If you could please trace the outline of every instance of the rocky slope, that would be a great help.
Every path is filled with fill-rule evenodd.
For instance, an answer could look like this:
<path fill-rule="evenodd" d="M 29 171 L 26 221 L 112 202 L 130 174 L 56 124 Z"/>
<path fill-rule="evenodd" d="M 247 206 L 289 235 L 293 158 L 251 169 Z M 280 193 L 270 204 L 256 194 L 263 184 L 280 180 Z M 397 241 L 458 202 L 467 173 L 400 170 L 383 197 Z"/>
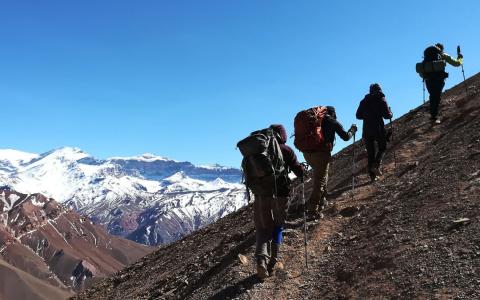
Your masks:
<path fill-rule="evenodd" d="M 238 169 L 228 168 L 216 165 L 198 167 L 188 162 L 179 162 L 148 154 L 137 157 L 117 157 L 104 160 L 99 160 L 76 148 L 65 147 L 39 155 L 12 150 L 0 150 L 0 184 L 7 185 L 16 190 L 26 193 L 40 192 L 61 202 L 105 227 L 110 233 L 124 237 L 149 245 L 157 245 L 175 241 L 184 235 L 210 223 L 245 205 L 245 196 L 243 187 L 240 183 L 241 173 Z"/>
<path fill-rule="evenodd" d="M 109 235 L 99 225 L 94 225 L 91 221 L 64 207 L 52 199 L 39 194 L 22 194 L 6 188 L 0 188 L 0 257 L 2 280 L 10 283 L 0 285 L 0 296 L 4 295 L 6 299 L 62 299 L 73 292 L 84 289 L 99 279 L 115 272 L 132 263 L 154 249 L 130 241 Z"/>
<path fill-rule="evenodd" d="M 360 141 L 334 156 L 330 172 L 329 197 L 330 202 L 320 222 L 308 222 L 308 268 L 305 268 L 302 219 L 295 210 L 296 205 L 292 204 L 282 254 L 284 267 L 263 282 L 257 281 L 253 256 L 254 233 L 251 205 L 223 219 L 149 255 L 110 278 L 98 283 L 88 290 L 77 295 L 74 299 L 120 299 L 126 297 L 140 299 L 390 299 L 478 299 L 480 282 L 478 275 L 480 267 L 480 73 L 468 80 L 469 98 L 462 83 L 443 95 L 443 122 L 439 125 L 431 124 L 424 106 L 417 108 L 395 121 L 394 141 L 390 144 L 384 167 L 384 174 L 379 182 L 371 185 L 365 173 L 366 154 Z M 353 148 L 356 152 L 355 193 L 351 193 Z M 291 202 L 299 200 L 298 189 Z M 311 181 L 306 184 L 307 196 L 311 186 Z"/>

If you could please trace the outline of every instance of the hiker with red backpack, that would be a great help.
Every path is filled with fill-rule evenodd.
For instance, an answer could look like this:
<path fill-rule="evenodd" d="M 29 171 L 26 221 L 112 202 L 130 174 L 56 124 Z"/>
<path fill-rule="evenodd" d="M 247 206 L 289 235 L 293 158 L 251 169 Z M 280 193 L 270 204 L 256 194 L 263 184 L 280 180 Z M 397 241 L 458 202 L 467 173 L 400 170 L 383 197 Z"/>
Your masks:
<path fill-rule="evenodd" d="M 391 119 L 393 115 L 388 105 L 384 94 L 378 82 L 370 85 L 369 92 L 360 103 L 356 113 L 356 118 L 363 121 L 363 132 L 362 136 L 364 140 L 367 152 L 368 160 L 368 170 L 367 170 L 372 181 L 376 181 L 381 174 L 381 165 L 386 150 L 387 142 L 387 133 L 383 119 Z M 375 142 L 378 147 L 378 151 L 376 151 Z"/>
<path fill-rule="evenodd" d="M 429 119 L 436 124 L 440 124 L 440 120 L 438 118 L 439 105 L 441 100 L 441 94 L 445 83 L 445 79 L 448 78 L 448 74 L 445 69 L 447 63 L 453 66 L 458 67 L 463 65 L 463 56 L 460 52 L 459 46 L 457 49 L 457 60 L 446 53 L 445 54 L 443 44 L 439 43 L 429 47 L 424 50 L 424 58 L 422 62 L 416 64 L 417 73 L 424 79 L 424 82 L 430 95 L 430 112 L 431 118 Z"/>
<path fill-rule="evenodd" d="M 313 169 L 313 188 L 309 199 L 306 205 L 306 208 L 310 218 L 318 219 L 320 216 L 320 211 L 326 206 L 327 202 L 326 198 L 329 166 L 336 134 L 345 141 L 349 140 L 355 135 L 357 128 L 354 123 L 347 132 L 337 120 L 335 109 L 333 106 L 319 106 L 302 111 L 297 114 L 294 121 L 295 133 L 295 139 L 294 144 L 303 154 L 306 161 Z"/>
<path fill-rule="evenodd" d="M 257 277 L 263 279 L 273 274 L 275 266 L 279 258 L 279 254 L 287 212 L 287 204 L 289 195 L 291 191 L 291 182 L 288 175 L 291 170 L 297 177 L 303 178 L 304 171 L 293 150 L 286 144 L 287 134 L 283 125 L 275 124 L 266 129 L 254 132 L 246 138 L 240 141 L 237 145 L 243 156 L 242 166 L 247 190 L 251 190 L 254 195 L 254 218 L 256 242 L 255 254 L 257 267 Z"/>

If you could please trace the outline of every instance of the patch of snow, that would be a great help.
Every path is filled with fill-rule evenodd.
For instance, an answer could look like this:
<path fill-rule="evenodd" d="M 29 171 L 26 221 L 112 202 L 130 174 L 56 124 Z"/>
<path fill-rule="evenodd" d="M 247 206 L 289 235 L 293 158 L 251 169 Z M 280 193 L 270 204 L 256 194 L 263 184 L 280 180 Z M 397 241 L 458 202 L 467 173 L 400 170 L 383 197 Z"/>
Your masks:
<path fill-rule="evenodd" d="M 164 161 L 170 161 L 177 162 L 166 157 L 158 156 L 155 155 L 150 153 L 146 153 L 139 156 L 123 157 L 112 157 L 107 160 L 132 160 L 145 162 Z"/>
<path fill-rule="evenodd" d="M 35 206 L 39 207 L 43 207 L 44 205 L 45 204 L 39 201 L 36 200 L 38 199 L 34 196 L 33 196 L 29 199 L 31 199 L 31 203 Z"/>

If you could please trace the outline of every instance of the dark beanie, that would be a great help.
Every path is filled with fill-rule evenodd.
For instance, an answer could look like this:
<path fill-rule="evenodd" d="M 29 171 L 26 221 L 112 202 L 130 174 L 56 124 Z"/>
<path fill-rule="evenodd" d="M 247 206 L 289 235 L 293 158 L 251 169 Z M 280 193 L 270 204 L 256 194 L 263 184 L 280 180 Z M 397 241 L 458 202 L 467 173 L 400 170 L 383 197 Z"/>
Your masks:
<path fill-rule="evenodd" d="M 280 135 L 281 139 L 281 141 L 280 142 L 284 144 L 287 142 L 287 134 L 285 129 L 283 125 L 279 124 L 274 124 L 270 125 L 271 130 L 272 129 Z"/>
<path fill-rule="evenodd" d="M 327 114 L 331 116 L 332 118 L 336 119 L 336 112 L 334 107 L 332 106 L 326 106 L 327 110 Z"/>
<path fill-rule="evenodd" d="M 373 93 L 381 91 L 381 88 L 379 84 L 378 83 L 374 83 L 370 85 L 370 90 L 369 88 L 370 93 Z"/>

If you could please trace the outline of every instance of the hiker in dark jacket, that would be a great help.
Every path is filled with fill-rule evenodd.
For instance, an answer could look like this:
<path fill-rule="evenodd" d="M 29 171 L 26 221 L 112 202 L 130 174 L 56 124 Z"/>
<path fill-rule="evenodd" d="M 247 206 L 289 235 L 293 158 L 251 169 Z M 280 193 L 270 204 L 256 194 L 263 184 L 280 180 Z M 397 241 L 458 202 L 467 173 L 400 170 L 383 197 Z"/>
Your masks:
<path fill-rule="evenodd" d="M 370 86 L 369 92 L 360 103 L 356 113 L 356 118 L 363 121 L 363 137 L 366 147 L 368 158 L 368 172 L 372 181 L 377 180 L 382 173 L 380 167 L 386 150 L 387 140 L 387 135 L 383 119 L 391 119 L 393 116 L 391 111 L 386 101 L 385 97 L 379 84 L 375 83 Z M 378 152 L 375 152 L 375 141 L 378 146 Z"/>
<path fill-rule="evenodd" d="M 430 95 L 430 108 L 431 120 L 438 124 L 441 122 L 438 118 L 439 106 L 441 99 L 441 95 L 443 88 L 445 84 L 445 80 L 448 76 L 448 73 L 444 71 L 433 72 L 427 73 L 423 75 L 427 89 Z M 463 65 L 463 55 L 459 53 L 457 59 L 452 58 L 451 56 L 444 52 L 444 47 L 442 43 L 438 43 L 433 46 L 426 48 L 424 52 L 424 62 L 438 61 L 442 60 L 451 65 L 457 67 Z"/>
<path fill-rule="evenodd" d="M 327 203 L 326 199 L 329 165 L 335 139 L 335 134 L 339 135 L 341 139 L 348 142 L 358 129 L 354 123 L 347 133 L 342 126 L 337 120 L 335 108 L 331 106 L 327 106 L 327 114 L 324 118 L 321 125 L 325 141 L 325 147 L 321 147 L 317 151 L 311 152 L 302 152 L 307 163 L 313 168 L 314 178 L 313 188 L 307 204 L 307 209 L 310 217 L 316 219 L 320 217 L 320 211 L 324 208 Z"/>
<path fill-rule="evenodd" d="M 277 182 L 277 195 L 255 195 L 254 208 L 254 220 L 256 232 L 256 244 L 257 276 L 262 279 L 273 273 L 274 267 L 278 260 L 283 231 L 287 214 L 287 204 L 289 195 L 291 190 L 290 181 L 288 178 L 288 172 L 291 171 L 299 178 L 303 177 L 304 171 L 293 150 L 286 144 L 287 136 L 284 125 L 275 124 L 270 126 L 278 135 L 277 141 L 279 142 L 281 150 L 287 171 L 281 176 Z"/>

